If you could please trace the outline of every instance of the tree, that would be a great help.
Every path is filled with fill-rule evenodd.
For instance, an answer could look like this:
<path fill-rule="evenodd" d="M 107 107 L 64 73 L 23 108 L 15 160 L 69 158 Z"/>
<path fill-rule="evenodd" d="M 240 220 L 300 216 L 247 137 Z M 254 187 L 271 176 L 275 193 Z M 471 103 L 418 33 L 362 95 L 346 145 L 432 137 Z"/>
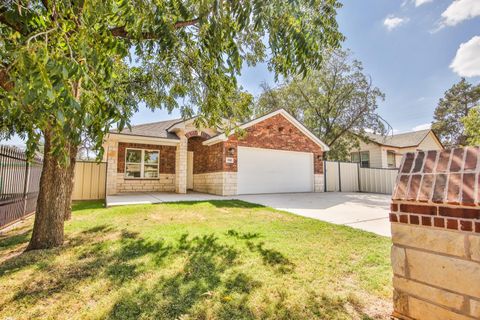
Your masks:
<path fill-rule="evenodd" d="M 51 248 L 62 244 L 64 220 L 70 216 L 70 201 L 75 160 L 79 145 L 84 138 L 90 139 L 101 156 L 101 146 L 103 138 L 113 124 L 121 129 L 129 124 L 128 120 L 141 102 L 152 108 L 180 109 L 184 116 L 199 114 L 198 124 L 217 125 L 224 115 L 229 115 L 233 122 L 244 114 L 249 106 L 237 102 L 249 100 L 238 97 L 236 78 L 240 73 L 243 64 L 254 65 L 265 60 L 276 76 L 288 76 L 305 73 L 320 66 L 322 60 L 321 49 L 336 47 L 343 38 L 336 23 L 336 11 L 341 5 L 335 0 L 275 0 L 267 2 L 259 0 L 60 0 L 3 0 L 0 7 L 0 138 L 7 138 L 16 132 L 26 138 L 29 153 L 33 154 L 40 142 L 45 142 L 44 161 L 33 233 L 28 249 Z M 228 103 L 236 100 L 234 109 Z"/>
<path fill-rule="evenodd" d="M 480 146 L 480 106 L 478 106 L 470 109 L 469 113 L 466 117 L 461 120 L 465 128 L 465 133 L 467 137 L 467 145 Z"/>
<path fill-rule="evenodd" d="M 388 125 L 376 112 L 378 100 L 384 99 L 384 95 L 378 88 L 373 86 L 370 77 L 364 74 L 362 64 L 356 60 L 352 60 L 350 52 L 336 50 L 326 54 L 320 70 L 313 72 L 305 78 L 297 77 L 290 78 L 277 88 L 271 88 L 264 84 L 263 87 L 264 91 L 256 102 L 255 108 L 258 115 L 283 107 L 293 115 L 304 122 L 306 126 L 329 146 L 331 150 L 328 154 L 329 158 L 341 160 L 345 160 L 352 147 L 358 145 L 360 139 L 365 136 L 366 129 L 385 134 Z"/>
<path fill-rule="evenodd" d="M 459 82 L 453 85 L 450 89 L 445 92 L 444 97 L 440 99 L 434 113 L 434 120 L 432 123 L 432 128 L 446 147 L 465 146 L 470 135 L 465 131 L 466 130 L 461 120 L 468 116 L 470 110 L 475 106 L 480 105 L 480 85 L 475 86 L 469 83 L 463 78 Z"/>

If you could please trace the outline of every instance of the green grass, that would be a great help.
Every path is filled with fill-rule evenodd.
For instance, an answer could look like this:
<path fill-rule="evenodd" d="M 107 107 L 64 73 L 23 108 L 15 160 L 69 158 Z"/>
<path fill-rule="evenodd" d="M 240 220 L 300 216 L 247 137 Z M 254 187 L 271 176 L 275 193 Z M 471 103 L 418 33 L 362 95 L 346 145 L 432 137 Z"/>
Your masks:
<path fill-rule="evenodd" d="M 75 204 L 72 220 L 66 224 L 66 242 L 63 248 L 23 253 L 31 231 L 31 222 L 0 237 L 0 318 L 23 319 L 226 319 L 387 319 L 390 311 L 391 277 L 389 258 L 390 240 L 370 233 L 297 216 L 265 207 L 239 201 L 207 201 L 106 208 L 99 202 L 86 202 Z"/>

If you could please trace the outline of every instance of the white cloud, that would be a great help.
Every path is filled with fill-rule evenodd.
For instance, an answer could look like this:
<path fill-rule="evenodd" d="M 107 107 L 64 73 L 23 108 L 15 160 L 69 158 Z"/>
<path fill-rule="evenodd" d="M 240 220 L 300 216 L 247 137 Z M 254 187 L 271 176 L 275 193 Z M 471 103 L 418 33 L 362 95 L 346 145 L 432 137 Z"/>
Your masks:
<path fill-rule="evenodd" d="M 475 36 L 467 42 L 460 44 L 455 57 L 450 65 L 450 68 L 461 77 L 471 77 L 480 76 L 480 36 Z"/>
<path fill-rule="evenodd" d="M 480 0 L 455 0 L 442 14 L 441 26 L 454 26 L 464 21 L 480 16 Z M 421 0 L 419 1 L 425 1 Z"/>
<path fill-rule="evenodd" d="M 434 0 L 415 0 L 415 6 L 418 7 L 424 4 L 432 2 Z"/>
<path fill-rule="evenodd" d="M 390 15 L 386 17 L 383 23 L 386 28 L 390 31 L 408 22 L 408 18 L 395 17 L 394 15 Z"/>
<path fill-rule="evenodd" d="M 412 128 L 412 131 L 416 131 L 430 129 L 431 127 L 431 123 L 423 123 L 425 124 L 421 124 L 416 126 Z"/>

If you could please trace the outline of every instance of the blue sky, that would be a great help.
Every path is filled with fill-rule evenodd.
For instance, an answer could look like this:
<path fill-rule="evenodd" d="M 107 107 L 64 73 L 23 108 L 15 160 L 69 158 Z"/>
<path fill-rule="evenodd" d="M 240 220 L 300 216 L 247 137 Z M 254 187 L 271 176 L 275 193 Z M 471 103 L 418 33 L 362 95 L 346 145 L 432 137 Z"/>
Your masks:
<path fill-rule="evenodd" d="M 379 113 L 391 124 L 397 133 L 427 127 L 433 118 L 433 112 L 438 100 L 451 85 L 459 81 L 461 75 L 470 75 L 467 80 L 476 84 L 480 82 L 480 37 L 477 42 L 475 36 L 480 36 L 480 0 L 343 0 L 344 7 L 339 10 L 338 21 L 341 31 L 347 37 L 343 47 L 351 50 L 355 58 L 363 62 L 365 72 L 371 76 L 374 84 L 386 94 L 386 100 L 380 103 Z M 239 80 L 244 88 L 256 96 L 261 93 L 260 85 L 264 80 L 274 86 L 273 77 L 263 64 L 252 68 L 245 68 Z M 153 114 L 147 110 L 142 110 L 131 119 L 134 124 L 180 116 L 177 111 L 170 115 L 165 112 L 157 111 Z M 471 42 L 457 61 L 457 73 L 450 67 L 461 44 Z"/>

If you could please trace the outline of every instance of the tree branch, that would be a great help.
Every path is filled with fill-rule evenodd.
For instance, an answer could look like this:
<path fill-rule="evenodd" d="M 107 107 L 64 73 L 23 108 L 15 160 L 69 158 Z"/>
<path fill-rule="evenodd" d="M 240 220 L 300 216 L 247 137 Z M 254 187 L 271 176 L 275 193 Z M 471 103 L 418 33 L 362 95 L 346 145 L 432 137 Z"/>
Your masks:
<path fill-rule="evenodd" d="M 15 20 L 8 19 L 5 15 L 7 12 L 6 8 L 0 8 L 0 23 L 1 23 L 14 30 L 19 32 L 24 35 L 25 35 L 24 25 Z"/>
<path fill-rule="evenodd" d="M 131 39 L 130 34 L 126 31 L 124 26 L 120 26 L 122 27 L 115 27 L 110 29 L 112 35 L 117 37 Z M 198 23 L 200 19 L 198 18 L 197 18 L 189 20 L 176 22 L 174 26 L 175 29 L 179 29 L 185 27 L 194 25 Z M 158 35 L 154 33 L 150 32 L 143 32 L 141 38 L 142 40 L 157 39 Z"/>
<path fill-rule="evenodd" d="M 9 80 L 8 71 L 5 69 L 0 69 L 0 87 L 7 91 L 9 91 L 13 89 L 13 82 Z"/>

